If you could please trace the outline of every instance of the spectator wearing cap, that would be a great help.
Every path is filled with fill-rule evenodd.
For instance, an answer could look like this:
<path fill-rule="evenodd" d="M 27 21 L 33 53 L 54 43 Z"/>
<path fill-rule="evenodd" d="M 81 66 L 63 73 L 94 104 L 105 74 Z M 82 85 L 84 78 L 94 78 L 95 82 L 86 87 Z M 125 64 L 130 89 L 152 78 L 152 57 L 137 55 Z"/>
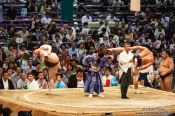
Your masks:
<path fill-rule="evenodd" d="M 74 22 L 74 26 L 70 28 L 73 30 L 73 34 L 75 37 L 76 33 L 76 30 L 80 30 L 78 26 L 78 22 Z"/>
<path fill-rule="evenodd" d="M 60 74 L 56 74 L 56 82 L 57 80 L 55 88 L 57 89 L 62 88 L 66 88 L 67 87 L 63 80 L 63 76 Z"/>
<path fill-rule="evenodd" d="M 27 83 L 27 89 L 39 89 L 39 85 L 35 79 L 33 73 L 29 72 L 27 75 L 27 77 L 29 81 Z"/>
<path fill-rule="evenodd" d="M 116 78 L 112 75 L 111 74 L 111 69 L 112 71 L 111 67 L 106 67 L 105 69 L 103 79 L 102 77 L 103 86 L 107 87 L 116 86 L 118 85 L 118 82 Z"/>
<path fill-rule="evenodd" d="M 86 14 L 82 17 L 81 22 L 83 24 L 86 22 L 91 22 L 92 21 L 92 17 L 90 16 L 90 12 L 86 12 Z"/>
<path fill-rule="evenodd" d="M 9 76 L 7 71 L 3 71 L 2 78 L 0 80 L 0 89 L 5 89 L 6 90 L 10 89 L 14 89 L 14 87 L 12 82 L 9 78 Z"/>

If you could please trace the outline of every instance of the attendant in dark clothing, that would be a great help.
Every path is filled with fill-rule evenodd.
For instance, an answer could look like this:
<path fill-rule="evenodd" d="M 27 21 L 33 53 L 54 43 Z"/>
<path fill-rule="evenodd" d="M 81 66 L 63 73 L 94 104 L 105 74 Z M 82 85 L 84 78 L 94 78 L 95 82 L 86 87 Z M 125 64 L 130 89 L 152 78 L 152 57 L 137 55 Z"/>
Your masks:
<path fill-rule="evenodd" d="M 6 90 L 10 89 L 14 89 L 13 83 L 12 82 L 9 78 L 9 76 L 7 72 L 8 71 L 4 71 L 2 75 L 2 78 L 0 80 L 0 89 L 6 89 Z"/>
<path fill-rule="evenodd" d="M 67 84 L 68 88 L 83 88 L 84 87 L 85 79 L 84 74 L 82 73 L 84 73 L 82 69 L 78 69 L 80 70 L 77 70 L 77 73 L 70 76 L 70 78 L 68 80 L 68 86 Z"/>

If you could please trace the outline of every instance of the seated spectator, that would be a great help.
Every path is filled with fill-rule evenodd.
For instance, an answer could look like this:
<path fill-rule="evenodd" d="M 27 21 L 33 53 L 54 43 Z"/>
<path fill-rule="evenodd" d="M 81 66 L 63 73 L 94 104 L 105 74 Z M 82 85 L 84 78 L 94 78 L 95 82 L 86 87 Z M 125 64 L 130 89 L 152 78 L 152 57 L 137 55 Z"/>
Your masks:
<path fill-rule="evenodd" d="M 29 36 L 29 31 L 25 28 L 27 27 L 23 27 L 21 31 L 18 32 L 19 37 L 24 39 L 22 40 L 25 41 L 26 41 L 28 36 Z"/>
<path fill-rule="evenodd" d="M 36 70 L 35 66 L 33 66 L 33 60 L 31 59 L 29 59 L 28 62 L 27 68 L 26 66 L 24 70 L 26 74 L 27 73 L 28 73 L 32 71 L 32 70 Z"/>
<path fill-rule="evenodd" d="M 78 7 L 77 8 L 77 18 L 81 18 L 87 11 L 83 3 L 80 3 Z"/>
<path fill-rule="evenodd" d="M 15 89 L 17 88 L 17 83 L 20 78 L 21 70 L 21 68 L 19 67 L 15 69 L 14 73 L 10 76 L 10 80 L 11 80 L 13 84 Z"/>
<path fill-rule="evenodd" d="M 68 88 L 83 88 L 85 83 L 85 78 L 83 73 L 84 73 L 82 69 L 78 69 L 76 74 L 70 76 L 70 78 L 68 78 Z"/>
<path fill-rule="evenodd" d="M 73 30 L 72 29 L 68 29 L 68 33 L 66 34 L 66 38 L 69 39 L 67 40 L 71 42 L 74 41 L 74 37 L 75 37 L 73 34 Z"/>
<path fill-rule="evenodd" d="M 12 82 L 9 78 L 8 72 L 4 70 L 2 76 L 2 78 L 0 80 L 0 89 L 5 89 L 6 90 L 10 89 L 14 89 L 14 87 Z"/>
<path fill-rule="evenodd" d="M 88 22 L 86 22 L 83 24 L 82 33 L 82 34 L 86 33 L 84 34 L 88 35 L 90 30 L 88 27 Z"/>
<path fill-rule="evenodd" d="M 27 88 L 30 89 L 39 89 L 39 86 L 37 82 L 34 77 L 34 74 L 30 72 L 27 74 L 27 77 L 29 81 L 27 83 Z"/>
<path fill-rule="evenodd" d="M 62 44 L 62 40 L 60 34 L 56 34 L 55 36 L 55 40 L 54 40 L 56 44 L 56 47 L 59 48 L 60 48 Z"/>
<path fill-rule="evenodd" d="M 27 82 L 28 84 L 27 74 L 23 73 L 21 73 L 20 76 L 20 78 L 17 82 L 17 89 L 27 89 Z"/>
<path fill-rule="evenodd" d="M 106 18 L 107 21 L 119 21 L 119 19 L 115 17 L 115 14 L 113 13 L 112 13 L 108 14 L 108 16 Z"/>
<path fill-rule="evenodd" d="M 72 47 L 68 49 L 69 56 L 72 57 L 73 54 L 76 54 L 76 57 L 79 58 L 79 53 L 77 48 L 75 47 L 77 47 L 76 43 L 72 43 L 71 47 L 72 45 Z"/>
<path fill-rule="evenodd" d="M 65 72 L 67 69 L 65 65 L 64 67 L 64 60 L 60 60 L 60 65 L 58 69 L 60 69 L 58 70 L 64 69 Z"/>
<path fill-rule="evenodd" d="M 92 17 L 90 16 L 90 12 L 86 12 L 86 14 L 82 17 L 81 22 L 83 24 L 86 22 L 91 22 L 92 21 Z"/>
<path fill-rule="evenodd" d="M 63 81 L 66 85 L 66 87 L 68 83 L 68 79 L 65 74 L 65 70 L 64 69 L 60 69 L 60 74 L 61 74 L 63 78 L 62 79 Z"/>
<path fill-rule="evenodd" d="M 40 89 L 47 89 L 48 88 L 48 84 L 46 80 L 45 81 L 43 72 L 39 72 L 38 74 L 38 78 L 37 82 L 39 86 Z"/>
<path fill-rule="evenodd" d="M 57 89 L 62 88 L 66 88 L 66 84 L 63 82 L 63 76 L 62 75 L 57 73 L 56 76 L 56 84 L 55 88 Z"/>
<path fill-rule="evenodd" d="M 50 15 L 51 14 L 47 13 L 46 14 L 43 18 L 42 16 L 41 23 L 45 28 L 49 25 L 52 20 L 50 17 Z"/>
<path fill-rule="evenodd" d="M 7 14 L 6 14 L 9 20 L 15 20 L 15 19 L 17 15 L 17 11 L 14 6 L 13 3 L 7 11 Z"/>
<path fill-rule="evenodd" d="M 67 78 L 71 78 L 69 77 L 74 74 L 75 70 L 73 65 L 70 63 L 67 65 L 67 69 L 65 73 L 65 74 Z"/>
<path fill-rule="evenodd" d="M 102 82 L 103 82 L 103 86 L 107 87 L 116 86 L 118 85 L 118 80 L 117 82 L 116 76 L 115 78 L 112 74 L 111 76 L 111 71 L 112 71 L 111 67 L 106 67 L 105 70 Z"/>
<path fill-rule="evenodd" d="M 109 34 L 111 32 L 109 27 L 108 24 L 109 21 L 107 19 L 104 24 L 100 26 L 100 28 L 98 30 L 99 33 L 102 33 L 102 29 L 106 28 L 106 32 Z"/>
<path fill-rule="evenodd" d="M 78 26 L 78 22 L 74 22 L 74 26 L 71 28 L 73 31 L 73 32 L 74 38 L 76 34 L 76 30 L 80 30 Z"/>
<path fill-rule="evenodd" d="M 4 71 L 3 67 L 0 67 L 0 79 L 2 79 L 3 69 Z"/>

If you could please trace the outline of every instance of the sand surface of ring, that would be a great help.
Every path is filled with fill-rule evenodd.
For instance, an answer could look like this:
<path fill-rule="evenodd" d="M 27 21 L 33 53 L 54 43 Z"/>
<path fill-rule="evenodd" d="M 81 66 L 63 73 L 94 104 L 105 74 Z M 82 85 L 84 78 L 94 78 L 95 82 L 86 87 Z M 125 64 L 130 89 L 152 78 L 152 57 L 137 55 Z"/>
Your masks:
<path fill-rule="evenodd" d="M 134 91 L 135 93 L 133 86 L 130 86 L 128 93 L 129 100 L 121 99 L 120 96 L 120 88 L 118 87 L 105 88 L 104 97 L 99 97 L 95 95 L 93 98 L 88 98 L 88 95 L 84 93 L 82 88 L 72 89 L 60 89 L 54 90 L 52 91 L 52 95 L 46 95 L 47 90 L 32 90 L 30 91 L 26 90 L 4 91 L 0 90 L 0 101 L 7 100 L 12 103 L 30 107 L 37 108 L 37 110 L 43 110 L 49 112 L 67 113 L 74 114 L 88 114 L 110 112 L 134 112 L 146 110 L 158 110 L 171 111 L 175 111 L 175 94 L 149 88 L 140 87 L 142 88 L 140 88 L 143 94 L 135 94 Z"/>

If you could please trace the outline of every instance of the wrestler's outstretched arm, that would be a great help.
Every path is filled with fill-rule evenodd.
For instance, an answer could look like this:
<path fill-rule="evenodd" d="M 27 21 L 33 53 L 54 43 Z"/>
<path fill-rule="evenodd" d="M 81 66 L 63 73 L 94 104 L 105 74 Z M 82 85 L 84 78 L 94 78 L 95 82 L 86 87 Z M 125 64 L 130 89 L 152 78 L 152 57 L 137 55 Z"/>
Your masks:
<path fill-rule="evenodd" d="M 112 48 L 106 49 L 110 51 L 119 53 L 122 52 L 124 48 L 122 47 L 118 47 L 116 48 Z"/>
<path fill-rule="evenodd" d="M 138 50 L 142 51 L 148 48 L 141 46 L 134 46 L 129 48 L 132 50 Z"/>

